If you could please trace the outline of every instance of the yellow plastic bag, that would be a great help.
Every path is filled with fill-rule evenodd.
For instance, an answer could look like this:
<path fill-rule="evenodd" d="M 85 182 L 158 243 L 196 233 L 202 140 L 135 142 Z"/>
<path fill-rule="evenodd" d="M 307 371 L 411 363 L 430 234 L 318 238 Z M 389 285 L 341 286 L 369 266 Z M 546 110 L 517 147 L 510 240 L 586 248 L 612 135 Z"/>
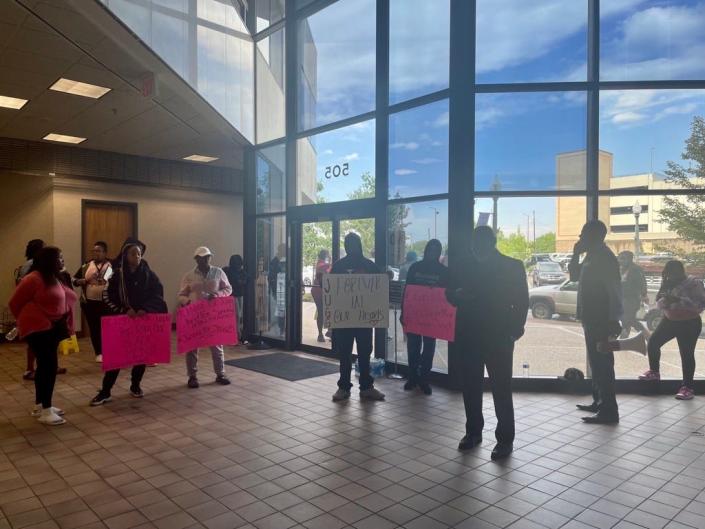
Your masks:
<path fill-rule="evenodd" d="M 70 338 L 63 340 L 59 343 L 58 350 L 60 354 L 67 355 L 74 353 L 79 353 L 79 347 L 76 335 L 74 333 Z"/>

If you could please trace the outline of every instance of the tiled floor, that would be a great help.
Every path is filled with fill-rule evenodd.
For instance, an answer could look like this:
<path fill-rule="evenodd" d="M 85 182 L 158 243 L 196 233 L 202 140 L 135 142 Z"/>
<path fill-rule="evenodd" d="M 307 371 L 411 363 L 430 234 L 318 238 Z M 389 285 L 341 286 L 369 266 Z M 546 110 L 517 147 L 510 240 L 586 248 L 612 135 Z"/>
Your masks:
<path fill-rule="evenodd" d="M 682 404 L 669 397 L 620 396 L 622 423 L 616 427 L 584 426 L 573 406 L 583 398 L 551 394 L 516 394 L 518 436 L 515 454 L 503 465 L 488 461 L 493 444 L 491 399 L 487 397 L 487 429 L 482 449 L 460 454 L 455 448 L 463 432 L 464 414 L 460 395 L 439 389 L 430 397 L 405 393 L 397 381 L 382 380 L 378 384 L 389 400 L 381 403 L 361 403 L 356 396 L 348 403 L 332 404 L 335 375 L 293 383 L 230 367 L 233 386 L 211 385 L 210 357 L 202 356 L 200 390 L 186 389 L 183 360 L 148 369 L 143 386 L 147 397 L 139 401 L 127 395 L 128 373 L 122 373 L 111 404 L 96 408 L 86 406 L 100 382 L 99 368 L 86 353 L 62 360 L 70 372 L 59 378 L 55 404 L 65 409 L 68 425 L 44 428 L 28 415 L 33 396 L 31 384 L 19 381 L 25 354 L 20 346 L 0 347 L 0 528 L 158 528 L 162 529 L 254 527 L 264 529 L 299 527 L 333 529 L 345 527 L 430 529 L 446 527 L 484 528 L 705 528 L 705 396 Z"/>

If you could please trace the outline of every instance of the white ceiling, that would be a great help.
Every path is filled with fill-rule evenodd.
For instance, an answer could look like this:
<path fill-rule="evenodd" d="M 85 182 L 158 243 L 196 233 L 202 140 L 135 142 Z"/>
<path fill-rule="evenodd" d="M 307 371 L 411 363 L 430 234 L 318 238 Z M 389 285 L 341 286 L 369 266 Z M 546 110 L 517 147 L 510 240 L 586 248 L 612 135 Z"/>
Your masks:
<path fill-rule="evenodd" d="M 51 132 L 88 138 L 79 147 L 151 157 L 176 160 L 192 154 L 198 154 L 219 157 L 212 165 L 242 168 L 243 148 L 247 143 L 236 129 L 195 93 L 188 84 L 175 74 L 95 0 L 0 0 L 0 95 L 30 99 L 21 110 L 0 109 L 0 136 L 38 141 Z M 61 77 L 111 88 L 110 92 L 97 100 L 48 90 L 49 86 Z M 151 71 L 159 81 L 158 95 L 151 98 L 141 96 L 141 78 Z"/>

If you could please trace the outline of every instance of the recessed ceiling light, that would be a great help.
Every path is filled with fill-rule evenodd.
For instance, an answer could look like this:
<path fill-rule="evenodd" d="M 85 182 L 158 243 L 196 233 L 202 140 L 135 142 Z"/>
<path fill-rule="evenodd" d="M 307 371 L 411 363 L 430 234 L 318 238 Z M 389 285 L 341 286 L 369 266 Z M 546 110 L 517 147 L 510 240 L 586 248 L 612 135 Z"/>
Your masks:
<path fill-rule="evenodd" d="M 21 109 L 29 100 L 5 96 L 0 96 L 0 107 L 12 109 Z"/>
<path fill-rule="evenodd" d="M 61 78 L 51 86 L 50 90 L 58 91 L 80 96 L 98 99 L 112 89 L 104 87 L 63 78 Z"/>
<path fill-rule="evenodd" d="M 219 159 L 220 158 L 215 157 L 211 157 L 202 155 L 198 155 L 194 154 L 184 158 L 182 159 L 186 160 L 191 161 L 208 163 Z"/>
<path fill-rule="evenodd" d="M 52 133 L 46 135 L 43 139 L 51 141 L 67 143 L 78 144 L 86 140 L 86 138 L 72 136 Z"/>

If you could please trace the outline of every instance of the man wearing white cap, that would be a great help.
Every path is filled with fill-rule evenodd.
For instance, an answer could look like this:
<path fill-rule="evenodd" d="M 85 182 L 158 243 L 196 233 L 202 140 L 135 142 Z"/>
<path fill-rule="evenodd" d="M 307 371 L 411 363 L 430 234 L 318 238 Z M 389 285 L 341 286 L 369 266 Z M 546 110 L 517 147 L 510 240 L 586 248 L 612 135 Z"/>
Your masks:
<path fill-rule="evenodd" d="M 210 264 L 212 253 L 208 248 L 202 246 L 195 250 L 194 258 L 197 266 L 183 277 L 179 294 L 179 301 L 182 306 L 186 306 L 192 302 L 204 299 L 208 300 L 218 297 L 226 297 L 231 295 L 232 288 L 223 270 Z M 211 347 L 213 366 L 216 376 L 216 383 L 227 386 L 230 382 L 224 371 L 224 358 L 223 345 Z M 186 360 L 189 388 L 198 388 L 199 384 L 197 376 L 198 350 L 186 352 Z"/>

